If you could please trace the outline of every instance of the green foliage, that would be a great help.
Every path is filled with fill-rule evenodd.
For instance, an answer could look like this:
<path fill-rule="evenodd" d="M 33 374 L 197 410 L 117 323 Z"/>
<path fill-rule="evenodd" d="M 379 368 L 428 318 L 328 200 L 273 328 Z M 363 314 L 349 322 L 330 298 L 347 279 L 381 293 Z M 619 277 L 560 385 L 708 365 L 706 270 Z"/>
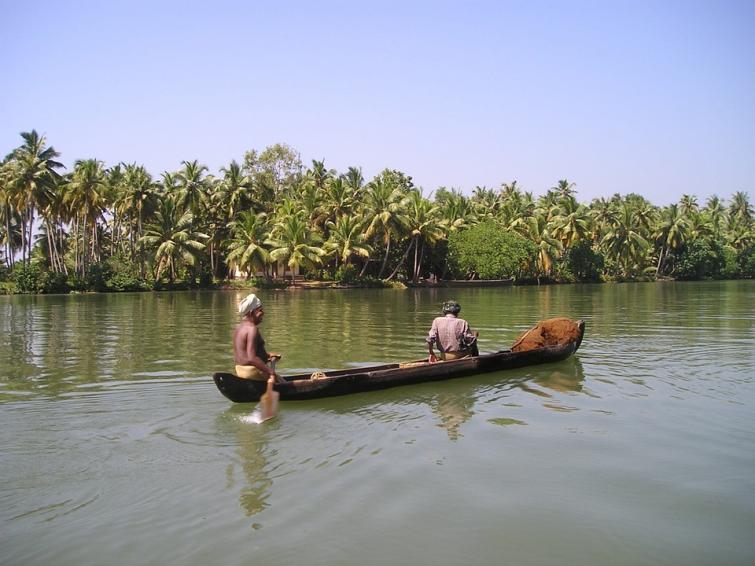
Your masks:
<path fill-rule="evenodd" d="M 724 266 L 725 262 L 720 244 L 713 240 L 695 240 L 689 242 L 685 247 L 677 259 L 675 276 L 680 279 L 685 280 L 694 280 L 715 277 L 719 277 Z"/>
<path fill-rule="evenodd" d="M 43 271 L 38 264 L 32 264 L 28 266 L 17 265 L 11 275 L 11 281 L 14 285 L 12 289 L 8 287 L 9 292 L 11 291 L 19 293 L 64 293 L 69 291 L 65 274 Z"/>
<path fill-rule="evenodd" d="M 604 256 L 600 253 L 594 250 L 588 241 L 583 240 L 568 249 L 565 254 L 562 263 L 577 281 L 600 281 L 605 262 Z"/>
<path fill-rule="evenodd" d="M 341 265 L 338 269 L 335 276 L 335 280 L 339 283 L 346 284 L 352 284 L 358 281 L 358 269 L 353 265 L 349 264 L 347 265 Z"/>
<path fill-rule="evenodd" d="M 211 287 L 214 283 L 212 271 L 209 267 L 210 266 L 206 266 L 200 271 L 198 279 L 198 283 L 200 287 L 205 288 Z"/>
<path fill-rule="evenodd" d="M 466 230 L 453 233 L 448 237 L 449 261 L 453 275 L 462 278 L 473 272 L 481 279 L 498 279 L 510 277 L 519 278 L 526 272 L 528 266 L 536 263 L 537 249 L 534 244 L 516 233 L 506 231 L 494 222 L 487 221 Z"/>
<path fill-rule="evenodd" d="M 732 247 L 728 245 L 722 245 L 723 263 L 720 273 L 720 277 L 726 279 L 733 279 L 739 277 L 741 271 L 736 250 Z"/>
<path fill-rule="evenodd" d="M 100 292 L 108 290 L 107 282 L 112 275 L 112 271 L 110 265 L 105 262 L 91 264 L 87 271 L 85 279 L 87 290 Z"/>
<path fill-rule="evenodd" d="M 14 269 L 11 276 L 12 280 L 15 284 L 17 293 L 42 293 L 44 290 L 44 276 L 38 265 L 32 264 L 27 266 L 23 265 L 17 265 Z"/>
<path fill-rule="evenodd" d="M 67 277 L 64 273 L 54 272 L 45 272 L 43 275 L 43 293 L 68 293 L 70 289 L 68 284 Z"/>
<path fill-rule="evenodd" d="M 741 269 L 740 274 L 745 277 L 750 278 L 755 278 L 755 246 L 750 246 L 746 251 L 742 253 L 740 257 L 740 261 Z"/>
<path fill-rule="evenodd" d="M 206 287 L 236 271 L 245 274 L 278 272 L 275 261 L 307 271 L 316 279 L 327 277 L 371 287 L 373 282 L 339 266 L 354 262 L 359 272 L 372 277 L 415 281 L 427 273 L 465 278 L 471 271 L 484 278 L 513 277 L 544 281 L 640 280 L 649 276 L 689 278 L 754 277 L 755 212 L 746 192 L 735 193 L 728 203 L 714 196 L 703 207 L 694 196 L 684 194 L 679 203 L 657 208 L 638 193 L 595 199 L 587 206 L 576 199 L 576 186 L 563 178 L 537 200 L 513 181 L 495 189 L 477 187 L 469 197 L 454 189 L 439 188 L 433 201 L 425 197 L 408 174 L 387 168 L 368 181 L 357 166 L 340 175 L 317 160 L 305 169 L 296 150 L 281 144 L 245 153 L 244 164 L 233 162 L 214 177 L 199 160 L 183 161 L 181 171 L 167 172 L 156 182 L 143 166 L 133 163 L 110 166 L 95 159 L 77 160 L 70 174 L 59 174 L 58 153 L 35 131 L 22 133 L 23 143 L 0 163 L 0 263 L 9 263 L 8 254 L 40 268 L 20 268 L 7 284 L 3 292 L 126 291 L 154 288 L 153 279 L 167 278 L 169 288 Z M 58 273 L 66 266 L 72 276 L 68 281 Z M 450 254 L 449 237 L 456 247 Z"/>
<path fill-rule="evenodd" d="M 118 255 L 112 257 L 107 260 L 107 265 L 108 273 L 104 282 L 107 290 L 116 292 L 137 291 L 142 291 L 152 289 L 152 285 L 140 276 L 138 266 L 123 256 Z"/>

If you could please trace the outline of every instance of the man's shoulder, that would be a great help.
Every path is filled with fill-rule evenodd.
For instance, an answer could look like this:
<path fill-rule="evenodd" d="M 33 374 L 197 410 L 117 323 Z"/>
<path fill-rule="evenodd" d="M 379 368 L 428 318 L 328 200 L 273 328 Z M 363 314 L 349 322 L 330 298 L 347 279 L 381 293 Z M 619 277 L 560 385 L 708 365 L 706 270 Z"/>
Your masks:
<path fill-rule="evenodd" d="M 245 320 L 238 324 L 235 331 L 238 334 L 243 333 L 247 333 L 251 332 L 256 331 L 256 325 L 250 321 Z"/>

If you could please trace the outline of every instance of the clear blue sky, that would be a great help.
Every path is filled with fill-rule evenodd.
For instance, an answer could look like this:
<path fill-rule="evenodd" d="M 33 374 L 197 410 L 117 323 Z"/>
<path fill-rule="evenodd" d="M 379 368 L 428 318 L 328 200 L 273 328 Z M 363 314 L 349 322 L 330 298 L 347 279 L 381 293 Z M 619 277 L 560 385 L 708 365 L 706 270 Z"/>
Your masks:
<path fill-rule="evenodd" d="M 755 197 L 755 1 L 410 2 L 36 1 L 0 0 L 0 49 L 4 57 L 0 79 L 0 151 L 4 155 L 21 143 L 19 132 L 35 129 L 45 134 L 69 167 L 77 158 L 99 158 L 109 166 L 121 161 L 143 163 L 154 175 L 179 168 L 182 160 L 198 159 L 213 171 L 251 150 L 282 142 L 298 150 L 307 165 L 313 157 L 342 172 L 350 165 L 361 166 L 368 179 L 387 166 L 404 171 L 428 194 L 439 186 L 456 187 L 469 194 L 476 185 L 494 187 L 513 180 L 538 195 L 564 177 L 577 184 L 579 200 L 635 191 L 659 205 L 675 201 L 685 192 L 701 200 L 714 193 L 726 198 L 740 189 Z"/>

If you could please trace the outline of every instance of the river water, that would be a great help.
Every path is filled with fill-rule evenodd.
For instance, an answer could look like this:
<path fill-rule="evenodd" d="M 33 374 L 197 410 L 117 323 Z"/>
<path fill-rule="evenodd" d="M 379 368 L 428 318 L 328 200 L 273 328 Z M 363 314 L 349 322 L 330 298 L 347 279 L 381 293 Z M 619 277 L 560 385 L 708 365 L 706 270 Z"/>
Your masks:
<path fill-rule="evenodd" d="M 518 333 L 542 317 L 567 316 L 587 321 L 586 337 L 578 354 L 565 362 L 322 400 L 281 402 L 279 418 L 259 425 L 251 417 L 253 406 L 231 404 L 214 388 L 211 372 L 231 369 L 230 338 L 237 319 L 235 304 L 244 294 L 236 291 L 64 296 L 0 297 L 0 564 L 239 565 L 505 564 L 526 565 L 754 564 L 755 554 L 755 282 L 623 284 L 451 290 L 266 291 L 263 331 L 270 350 L 282 352 L 281 373 L 421 358 L 427 353 L 423 338 L 442 301 L 452 295 L 463 304 L 462 314 L 480 334 L 480 350 L 493 351 L 509 345 Z"/>

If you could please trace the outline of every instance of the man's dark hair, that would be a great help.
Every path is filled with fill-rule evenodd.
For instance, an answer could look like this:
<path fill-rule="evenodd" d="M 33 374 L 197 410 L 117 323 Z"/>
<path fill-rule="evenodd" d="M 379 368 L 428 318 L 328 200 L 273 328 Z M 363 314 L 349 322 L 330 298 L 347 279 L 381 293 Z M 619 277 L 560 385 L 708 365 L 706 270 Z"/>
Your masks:
<path fill-rule="evenodd" d="M 442 309 L 443 314 L 448 314 L 448 313 L 456 315 L 460 312 L 461 308 L 460 304 L 454 300 L 448 300 L 444 302 Z"/>

